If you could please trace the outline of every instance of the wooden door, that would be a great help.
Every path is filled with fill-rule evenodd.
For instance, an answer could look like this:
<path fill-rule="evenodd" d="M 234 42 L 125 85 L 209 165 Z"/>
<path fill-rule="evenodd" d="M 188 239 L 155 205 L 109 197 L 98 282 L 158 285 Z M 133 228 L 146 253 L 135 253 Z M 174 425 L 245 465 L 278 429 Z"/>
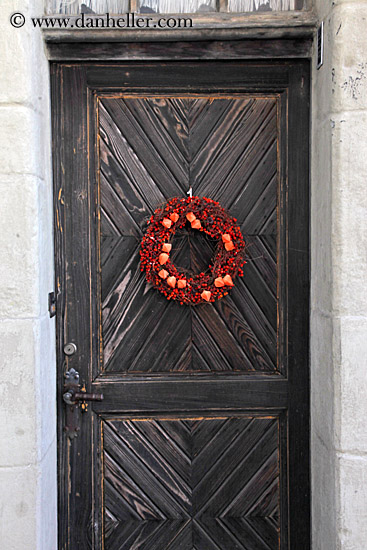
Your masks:
<path fill-rule="evenodd" d="M 309 548 L 308 229 L 308 66 L 307 62 L 252 63 L 251 62 L 160 62 L 93 65 L 54 65 L 53 87 L 57 286 L 58 284 L 60 549 L 145 550 L 301 550 Z M 139 268 L 139 246 L 152 211 L 173 196 L 185 197 L 190 185 L 195 195 L 213 198 L 237 218 L 246 242 L 245 278 L 237 280 L 229 295 L 216 303 L 190 307 L 171 302 L 149 286 Z M 76 369 L 87 391 L 104 395 L 103 402 L 88 402 L 87 411 L 77 410 L 74 415 L 80 429 L 75 439 L 64 432 L 67 406 L 62 399 L 65 372 Z M 213 244 L 197 233 L 187 244 L 185 235 L 177 235 L 174 261 L 197 272 L 206 268 L 213 252 Z M 75 343 L 77 351 L 69 356 L 63 352 L 66 343 Z"/>

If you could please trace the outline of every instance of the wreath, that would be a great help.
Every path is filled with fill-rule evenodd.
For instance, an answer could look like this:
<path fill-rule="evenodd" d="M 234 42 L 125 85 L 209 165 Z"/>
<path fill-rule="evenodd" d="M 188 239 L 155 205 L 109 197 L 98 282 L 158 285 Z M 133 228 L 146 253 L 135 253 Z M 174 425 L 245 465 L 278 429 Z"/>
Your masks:
<path fill-rule="evenodd" d="M 181 305 L 186 304 L 194 305 L 205 302 L 213 302 L 228 294 L 228 290 L 234 286 L 233 280 L 236 275 L 243 276 L 244 254 L 245 243 L 236 219 L 232 217 L 215 201 L 206 197 L 200 198 L 195 196 L 186 198 L 173 198 L 164 205 L 156 209 L 148 222 L 149 226 L 143 238 L 141 245 L 141 271 L 145 273 L 147 281 L 169 299 L 177 300 Z M 172 261 L 170 255 L 172 251 L 172 240 L 177 231 L 184 228 L 189 223 L 191 228 L 203 232 L 211 239 L 217 241 L 216 250 L 207 271 L 197 274 L 193 274 L 175 265 Z"/>

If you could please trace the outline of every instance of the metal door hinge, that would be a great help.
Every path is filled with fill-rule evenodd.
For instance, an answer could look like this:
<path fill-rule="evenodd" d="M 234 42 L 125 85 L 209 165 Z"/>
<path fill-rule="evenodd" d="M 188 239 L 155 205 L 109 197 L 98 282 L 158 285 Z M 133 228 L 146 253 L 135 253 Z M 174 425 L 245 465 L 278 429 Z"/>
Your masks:
<path fill-rule="evenodd" d="M 324 22 L 321 22 L 321 23 L 317 31 L 317 69 L 321 69 L 319 68 L 323 65 L 324 59 Z"/>
<path fill-rule="evenodd" d="M 56 314 L 56 299 L 55 292 L 50 292 L 48 295 L 48 307 L 50 318 L 54 317 Z"/>

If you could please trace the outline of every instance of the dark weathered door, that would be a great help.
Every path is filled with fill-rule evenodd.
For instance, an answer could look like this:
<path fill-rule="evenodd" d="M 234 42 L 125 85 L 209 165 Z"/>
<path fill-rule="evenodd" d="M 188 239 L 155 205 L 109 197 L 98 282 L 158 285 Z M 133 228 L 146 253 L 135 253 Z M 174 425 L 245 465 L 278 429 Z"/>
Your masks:
<path fill-rule="evenodd" d="M 304 62 L 257 63 L 233 62 L 159 62 L 100 65 L 56 65 L 53 70 L 55 198 L 58 308 L 59 396 L 60 548 L 120 550 L 265 550 L 309 548 L 308 407 L 308 65 Z M 224 300 L 191 308 L 170 302 L 147 284 L 139 268 L 139 248 L 149 215 L 160 205 L 173 196 L 185 197 L 190 185 L 194 194 L 216 199 L 238 220 L 247 244 L 245 273 Z M 198 233 L 187 243 L 181 235 L 175 262 L 196 271 L 205 269 L 213 252 L 212 244 Z M 66 371 L 77 370 L 87 391 L 105 396 L 102 401 L 81 406 L 72 414 L 62 399 Z M 75 439 L 63 431 L 71 416 L 79 429 Z M 66 356 L 63 349 L 66 343 L 75 343 L 77 352 Z"/>

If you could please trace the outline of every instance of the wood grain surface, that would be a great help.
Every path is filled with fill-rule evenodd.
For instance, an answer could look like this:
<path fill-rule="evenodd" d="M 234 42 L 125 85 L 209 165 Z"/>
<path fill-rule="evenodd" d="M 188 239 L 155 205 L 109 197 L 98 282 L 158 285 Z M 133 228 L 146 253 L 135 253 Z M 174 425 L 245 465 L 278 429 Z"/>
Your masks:
<path fill-rule="evenodd" d="M 278 184 L 277 163 L 277 103 L 275 99 L 259 99 L 223 98 L 215 97 L 104 98 L 100 102 L 101 235 L 104 365 L 105 371 L 122 372 L 258 371 L 276 371 L 277 297 L 277 260 L 276 256 Z M 195 195 L 206 196 L 217 200 L 237 219 L 246 240 L 248 262 L 243 280 L 237 279 L 235 288 L 229 296 L 211 306 L 188 307 L 169 302 L 147 284 L 144 275 L 139 272 L 139 248 L 148 218 L 155 209 L 173 196 L 184 196 L 191 186 Z M 215 250 L 215 244 L 202 237 L 198 232 L 186 229 L 173 240 L 173 258 L 176 264 L 190 268 L 194 273 L 207 269 Z"/>
<path fill-rule="evenodd" d="M 167 549 L 240 549 L 275 550 L 279 548 L 279 486 L 280 480 L 278 440 L 278 423 L 276 418 L 229 418 L 165 420 L 161 419 L 138 421 L 111 420 L 103 423 L 104 442 L 106 550 L 113 550 L 133 548 L 158 550 Z"/>
<path fill-rule="evenodd" d="M 81 550 L 310 550 L 309 405 L 309 62 L 305 61 L 176 61 L 167 49 L 165 62 L 53 64 L 52 71 L 56 286 L 57 296 L 59 550 Z M 238 280 L 230 296 L 210 307 L 187 308 L 172 304 L 148 287 L 139 270 L 138 248 L 147 217 L 158 204 L 179 193 L 184 196 L 190 183 L 198 193 L 215 197 L 237 217 L 249 246 L 244 280 Z M 79 416 L 79 436 L 71 441 L 64 432 L 65 406 L 62 397 L 65 372 L 74 367 L 88 393 L 103 393 L 104 401 L 88 404 L 88 410 Z M 205 268 L 214 246 L 202 236 L 185 231 L 175 240 L 175 261 L 196 271 Z M 62 349 L 67 342 L 75 342 L 78 352 L 67 358 Z"/>

